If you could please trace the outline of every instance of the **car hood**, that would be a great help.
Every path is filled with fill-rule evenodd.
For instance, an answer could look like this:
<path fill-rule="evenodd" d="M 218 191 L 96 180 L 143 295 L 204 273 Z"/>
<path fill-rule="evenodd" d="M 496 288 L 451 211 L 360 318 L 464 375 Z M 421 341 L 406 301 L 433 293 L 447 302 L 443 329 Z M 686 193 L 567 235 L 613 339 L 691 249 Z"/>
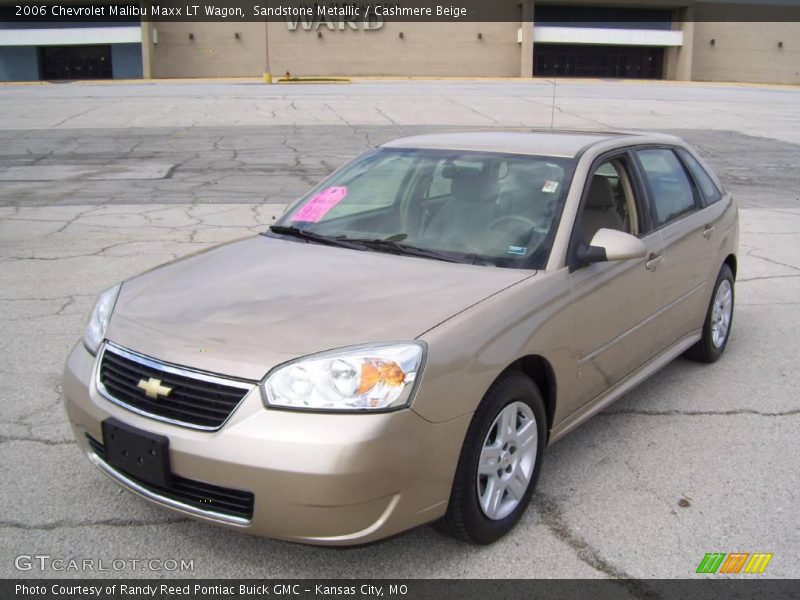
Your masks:
<path fill-rule="evenodd" d="M 235 242 L 170 263 L 124 282 L 106 336 L 114 343 L 167 362 L 252 380 L 261 379 L 272 366 L 307 354 L 361 343 L 411 340 L 476 303 L 535 274 L 529 271 L 449 263 L 427 259 L 340 248 L 260 236 Z"/>

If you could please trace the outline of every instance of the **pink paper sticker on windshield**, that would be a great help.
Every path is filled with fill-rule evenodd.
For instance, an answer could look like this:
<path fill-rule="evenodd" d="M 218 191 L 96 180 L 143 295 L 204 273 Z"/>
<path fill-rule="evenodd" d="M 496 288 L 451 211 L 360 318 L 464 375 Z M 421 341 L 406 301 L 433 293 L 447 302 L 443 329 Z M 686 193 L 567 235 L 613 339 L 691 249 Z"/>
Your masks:
<path fill-rule="evenodd" d="M 320 220 L 347 195 L 347 188 L 343 186 L 331 186 L 320 192 L 313 197 L 291 217 L 291 221 L 317 222 Z"/>

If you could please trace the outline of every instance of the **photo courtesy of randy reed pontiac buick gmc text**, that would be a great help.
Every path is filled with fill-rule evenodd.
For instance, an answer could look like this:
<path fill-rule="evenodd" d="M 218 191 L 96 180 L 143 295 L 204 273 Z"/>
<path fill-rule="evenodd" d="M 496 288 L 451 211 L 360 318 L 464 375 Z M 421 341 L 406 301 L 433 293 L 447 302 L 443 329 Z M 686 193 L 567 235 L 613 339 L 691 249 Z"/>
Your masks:
<path fill-rule="evenodd" d="M 429 523 L 464 541 L 489 544 L 513 529 L 530 501 L 547 447 L 680 355 L 711 364 L 724 354 L 732 329 L 738 241 L 738 211 L 732 198 L 698 154 L 679 138 L 660 134 L 550 131 L 521 133 L 493 132 L 429 135 L 398 139 L 369 151 L 339 169 L 295 203 L 264 233 L 194 254 L 125 280 L 100 294 L 84 334 L 68 358 L 62 382 L 66 411 L 79 447 L 112 481 L 152 502 L 195 518 L 255 534 L 311 544 L 359 545 Z"/>
<path fill-rule="evenodd" d="M 145 584 L 110 583 L 102 584 L 51 584 L 33 585 L 18 583 L 15 587 L 15 594 L 19 597 L 27 596 L 90 597 L 99 598 L 112 595 L 159 598 L 165 597 L 196 596 L 279 596 L 299 595 L 309 588 L 295 584 L 237 584 L 233 585 L 196 583 L 176 585 L 171 583 Z M 365 584 L 360 586 L 328 586 L 316 584 L 313 589 L 316 594 L 355 594 L 357 589 L 361 595 L 383 596 L 384 587 Z M 406 588 L 403 585 L 386 586 L 397 589 L 400 594 L 404 593 L 398 588 Z"/>

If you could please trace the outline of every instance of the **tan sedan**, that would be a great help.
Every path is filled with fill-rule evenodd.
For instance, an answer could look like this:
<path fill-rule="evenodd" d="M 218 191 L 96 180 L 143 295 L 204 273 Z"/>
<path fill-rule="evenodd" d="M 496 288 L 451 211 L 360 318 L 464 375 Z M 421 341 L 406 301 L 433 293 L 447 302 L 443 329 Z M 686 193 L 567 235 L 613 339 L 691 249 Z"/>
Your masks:
<path fill-rule="evenodd" d="M 431 522 L 463 540 L 488 544 L 511 530 L 529 503 L 547 447 L 682 353 L 709 363 L 720 357 L 730 337 L 738 234 L 737 207 L 702 160 L 680 139 L 665 135 L 576 132 L 442 134 L 407 138 L 387 143 L 342 167 L 291 207 L 269 231 L 164 265 L 109 289 L 100 296 L 83 337 L 69 356 L 63 380 L 66 410 L 79 445 L 94 464 L 117 483 L 151 501 L 196 518 L 271 537 L 317 544 L 360 544 Z"/>

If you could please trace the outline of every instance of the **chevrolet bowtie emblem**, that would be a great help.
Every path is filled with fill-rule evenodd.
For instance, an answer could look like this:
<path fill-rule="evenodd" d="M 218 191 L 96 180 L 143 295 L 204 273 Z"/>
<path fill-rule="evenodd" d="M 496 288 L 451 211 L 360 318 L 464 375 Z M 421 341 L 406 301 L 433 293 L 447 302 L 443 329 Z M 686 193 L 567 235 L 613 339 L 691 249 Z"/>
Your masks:
<path fill-rule="evenodd" d="M 165 398 L 168 397 L 172 390 L 172 387 L 163 386 L 161 380 L 150 377 L 149 380 L 141 379 L 138 383 L 138 388 L 144 390 L 146 396 L 153 399 L 158 399 L 160 396 Z"/>

